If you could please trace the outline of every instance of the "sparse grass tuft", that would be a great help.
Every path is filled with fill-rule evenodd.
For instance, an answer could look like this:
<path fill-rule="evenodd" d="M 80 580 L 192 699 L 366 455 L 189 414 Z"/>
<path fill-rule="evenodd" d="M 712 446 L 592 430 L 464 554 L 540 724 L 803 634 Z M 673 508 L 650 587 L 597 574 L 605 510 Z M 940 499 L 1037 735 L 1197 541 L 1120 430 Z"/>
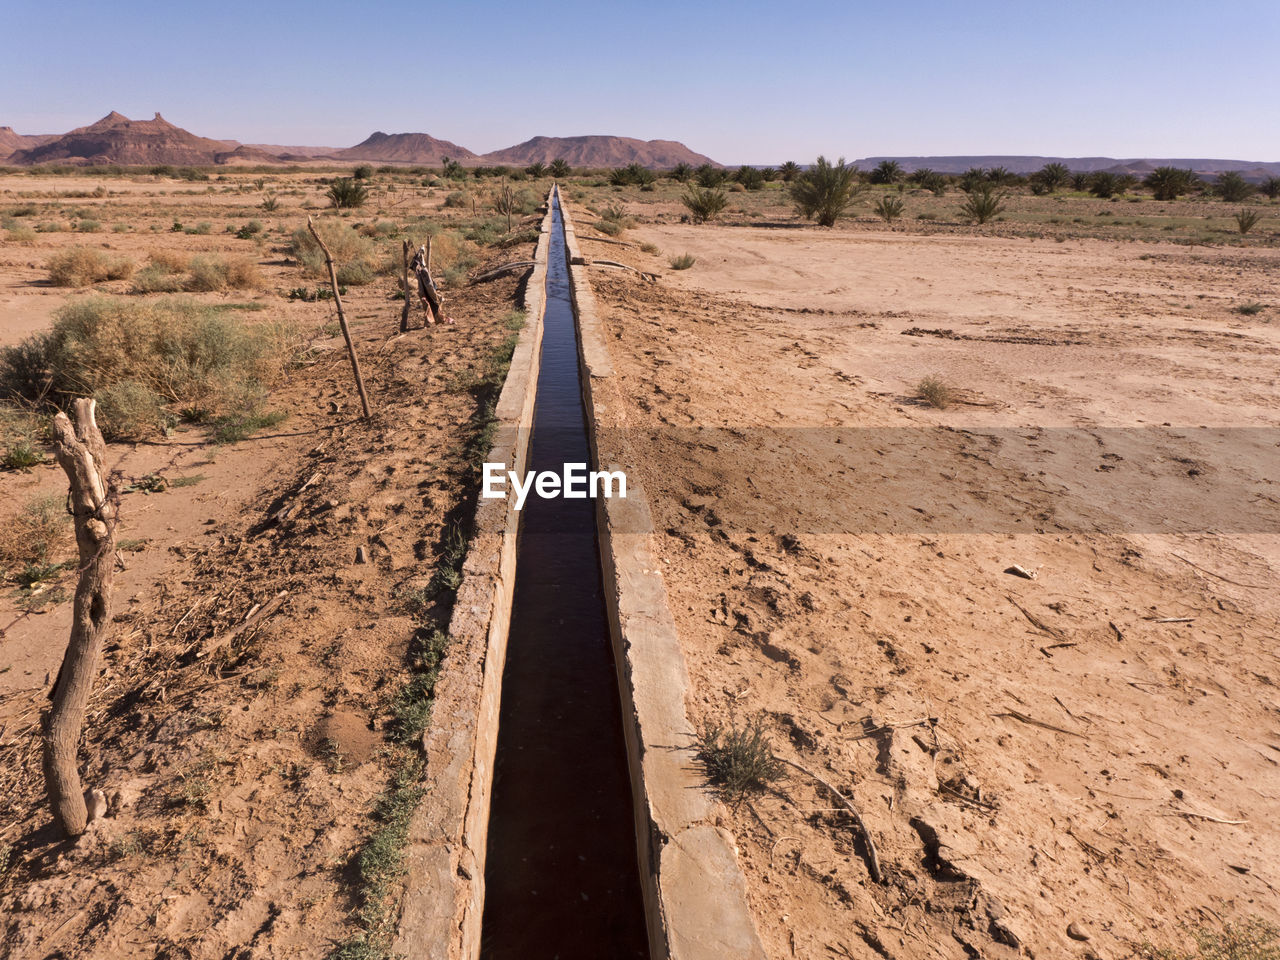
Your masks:
<path fill-rule="evenodd" d="M 221 417 L 213 421 L 210 437 L 217 444 L 229 444 L 243 441 L 260 431 L 277 425 L 287 418 L 287 413 L 280 411 L 272 412 L 253 411 Z"/>
<path fill-rule="evenodd" d="M 44 456 L 28 438 L 21 438 L 11 445 L 0 463 L 6 469 L 27 472 L 33 467 L 42 464 L 45 460 Z"/>
<path fill-rule="evenodd" d="M 762 719 L 758 719 L 741 728 L 733 724 L 726 726 L 710 722 L 700 728 L 697 738 L 697 754 L 711 782 L 717 786 L 727 800 L 739 800 L 751 791 L 761 791 L 770 783 L 782 778 L 784 774 L 784 765 L 773 756 L 771 745 L 765 735 Z"/>
<path fill-rule="evenodd" d="M 926 376 L 917 384 L 915 395 L 917 399 L 929 406 L 939 409 L 944 409 L 952 403 L 954 399 L 953 390 L 942 380 L 934 376 Z"/>
<path fill-rule="evenodd" d="M 1233 312 L 1246 316 L 1254 316 L 1261 312 L 1265 309 L 1265 304 L 1254 301 L 1236 306 L 1232 308 Z"/>
<path fill-rule="evenodd" d="M 696 258 L 688 253 L 685 253 L 678 256 L 671 258 L 669 262 L 670 266 L 673 270 L 685 270 L 691 268 L 696 262 Z"/>
<path fill-rule="evenodd" d="M 24 569 L 49 565 L 52 556 L 68 541 L 69 522 L 64 497 L 51 494 L 31 498 L 15 516 L 0 528 L 0 566 L 7 570 L 17 567 Z"/>
<path fill-rule="evenodd" d="M 1252 917 L 1242 921 L 1224 923 L 1220 930 L 1202 928 L 1192 933 L 1197 946 L 1193 950 L 1184 951 L 1155 947 L 1149 943 L 1143 945 L 1139 955 L 1144 960 L 1280 960 L 1280 927 L 1259 917 Z"/>
<path fill-rule="evenodd" d="M 1241 209 L 1235 214 L 1233 218 L 1241 235 L 1247 235 L 1261 219 L 1261 212 L 1254 209 Z"/>

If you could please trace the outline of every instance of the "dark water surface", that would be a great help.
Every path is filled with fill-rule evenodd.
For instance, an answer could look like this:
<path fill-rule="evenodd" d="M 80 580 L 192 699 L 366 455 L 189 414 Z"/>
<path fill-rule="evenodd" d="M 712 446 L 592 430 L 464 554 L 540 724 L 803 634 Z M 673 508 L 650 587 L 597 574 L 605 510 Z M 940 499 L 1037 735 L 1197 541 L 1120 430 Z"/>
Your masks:
<path fill-rule="evenodd" d="M 609 639 L 595 526 L 594 503 L 591 499 L 543 499 L 531 494 L 523 506 L 510 636 L 504 677 L 488 843 L 481 956 L 487 960 L 627 960 L 649 956 L 637 864 L 632 803 L 615 669 Z M 529 469 L 562 473 L 564 463 L 590 463 L 562 224 L 558 203 L 554 207 L 541 361 Z"/>

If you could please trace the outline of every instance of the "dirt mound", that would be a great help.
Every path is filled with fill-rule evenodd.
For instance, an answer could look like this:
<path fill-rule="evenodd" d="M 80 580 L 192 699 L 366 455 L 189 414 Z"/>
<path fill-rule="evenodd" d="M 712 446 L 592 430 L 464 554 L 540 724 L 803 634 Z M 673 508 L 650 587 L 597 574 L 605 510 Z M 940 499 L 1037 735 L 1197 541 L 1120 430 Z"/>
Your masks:
<path fill-rule="evenodd" d="M 477 154 L 450 141 L 441 140 L 424 133 L 410 133 L 388 134 L 378 131 L 356 146 L 334 152 L 335 157 L 345 160 L 353 160 L 426 164 L 441 164 L 446 157 L 456 160 L 476 159 Z"/>
<path fill-rule="evenodd" d="M 523 166 L 537 162 L 548 163 L 556 159 L 563 159 L 576 167 L 615 167 L 637 162 L 646 167 L 658 169 L 671 168 L 682 162 L 697 166 L 708 163 L 717 166 L 714 161 L 676 141 L 656 140 L 646 141 L 625 137 L 593 135 L 572 137 L 554 137 L 538 136 L 515 146 L 485 154 L 481 159 L 486 163 L 519 165 Z"/>
<path fill-rule="evenodd" d="M 18 150 L 9 157 L 9 162 L 22 165 L 55 162 L 82 164 L 114 164 L 137 165 L 160 164 L 205 165 L 216 163 L 216 157 L 237 145 L 197 136 L 164 120 L 158 112 L 151 121 L 134 121 L 114 111 L 95 123 L 72 131 L 41 145 Z"/>

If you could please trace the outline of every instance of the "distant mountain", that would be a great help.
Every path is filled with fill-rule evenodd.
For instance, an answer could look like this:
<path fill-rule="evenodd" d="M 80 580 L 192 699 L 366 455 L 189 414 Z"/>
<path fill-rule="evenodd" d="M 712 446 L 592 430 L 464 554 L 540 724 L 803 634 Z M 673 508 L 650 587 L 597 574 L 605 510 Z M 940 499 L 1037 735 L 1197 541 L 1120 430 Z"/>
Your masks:
<path fill-rule="evenodd" d="M 3 160 L 15 151 L 33 148 L 57 138 L 57 135 L 25 135 L 17 134 L 10 126 L 0 126 L 0 160 Z"/>
<path fill-rule="evenodd" d="M 1099 172 L 1129 173 L 1142 176 L 1159 166 L 1172 166 L 1211 176 L 1222 172 L 1235 171 L 1250 179 L 1259 179 L 1280 174 L 1280 162 L 1264 162 L 1218 159 L 1120 159 L 1105 157 L 1079 157 L 1075 158 L 1015 155 L 976 155 L 972 156 L 876 156 L 855 161 L 859 169 L 870 170 L 886 159 L 896 161 L 908 172 L 928 168 L 940 173 L 961 173 L 973 167 L 1003 167 L 1015 174 L 1030 174 L 1050 163 L 1062 163 L 1074 172 Z"/>
<path fill-rule="evenodd" d="M 343 149 L 337 147 L 317 146 L 279 145 L 274 144 L 252 143 L 244 146 L 254 149 L 260 150 L 283 159 L 294 159 L 298 160 L 322 157 L 333 157 Z"/>
<path fill-rule="evenodd" d="M 214 140 L 197 136 L 164 120 L 158 112 L 151 121 L 134 121 L 114 111 L 94 124 L 76 129 L 41 145 L 18 150 L 8 158 L 8 162 L 26 165 L 44 163 L 147 165 L 156 164 L 204 165 L 217 163 L 219 155 L 228 155 L 240 146 L 237 142 Z"/>
<path fill-rule="evenodd" d="M 474 160 L 478 156 L 471 151 L 456 144 L 421 133 L 388 134 L 378 131 L 356 146 L 336 151 L 331 155 L 341 160 L 370 161 L 391 163 L 395 162 L 428 165 L 439 165 L 446 158 L 462 161 Z"/>
<path fill-rule="evenodd" d="M 719 166 L 707 157 L 691 150 L 683 144 L 675 141 L 657 140 L 646 141 L 624 137 L 596 135 L 571 137 L 554 137 L 538 136 L 515 146 L 485 154 L 479 159 L 486 164 L 501 164 L 524 166 L 537 162 L 548 163 L 561 157 L 574 167 L 617 167 L 636 162 L 651 169 L 669 169 L 682 162 L 697 166 L 708 163 Z"/>

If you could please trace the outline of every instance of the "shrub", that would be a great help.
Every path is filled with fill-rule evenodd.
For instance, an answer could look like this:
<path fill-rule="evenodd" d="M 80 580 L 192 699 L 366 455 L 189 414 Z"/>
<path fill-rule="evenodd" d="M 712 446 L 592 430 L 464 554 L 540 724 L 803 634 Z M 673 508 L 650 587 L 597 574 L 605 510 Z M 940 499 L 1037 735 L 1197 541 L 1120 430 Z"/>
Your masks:
<path fill-rule="evenodd" d="M 89 219 L 83 219 L 76 225 L 76 231 L 83 233 L 95 233 L 101 231 L 101 222 Z"/>
<path fill-rule="evenodd" d="M 1003 209 L 1004 194 L 996 191 L 992 184 L 983 182 L 967 192 L 967 197 L 960 210 L 961 215 L 966 219 L 977 224 L 984 224 L 999 214 Z"/>
<path fill-rule="evenodd" d="M 883 160 L 869 174 L 870 183 L 884 185 L 897 183 L 903 179 L 904 173 L 900 164 L 892 160 Z"/>
<path fill-rule="evenodd" d="M 191 258 L 183 252 L 169 249 L 159 249 L 151 251 L 148 255 L 148 263 L 170 272 L 182 272 L 188 268 Z"/>
<path fill-rule="evenodd" d="M 0 564 L 9 569 L 18 565 L 47 565 L 51 558 L 69 539 L 68 534 L 69 518 L 64 497 L 56 494 L 35 497 L 26 503 L 17 515 L 0 527 Z"/>
<path fill-rule="evenodd" d="M 29 438 L 20 438 L 11 444 L 4 457 L 0 461 L 0 465 L 6 469 L 25 472 L 29 471 L 31 467 L 44 463 L 45 458 Z"/>
<path fill-rule="evenodd" d="M 196 257 L 191 261 L 188 277 L 183 286 L 186 290 L 194 292 L 213 292 L 228 289 L 254 289 L 261 286 L 261 277 L 256 265 L 251 261 L 240 259 L 230 261 L 218 256 L 206 255 Z"/>
<path fill-rule="evenodd" d="M 351 178 L 337 178 L 330 185 L 326 195 L 334 208 L 340 210 L 360 207 L 366 202 L 368 194 L 367 187 L 359 181 Z"/>
<path fill-rule="evenodd" d="M 266 195 L 259 205 L 264 212 L 275 212 L 279 206 L 279 201 L 275 193 L 271 193 Z"/>
<path fill-rule="evenodd" d="M 668 176 L 672 179 L 680 183 L 686 183 L 694 176 L 694 170 L 692 166 L 685 162 L 680 162 L 668 172 Z"/>
<path fill-rule="evenodd" d="M 235 231 L 235 236 L 240 239 L 250 239 L 264 231 L 264 225 L 259 221 L 253 220 L 243 225 Z"/>
<path fill-rule="evenodd" d="M 541 178 L 545 176 L 547 172 L 546 164 L 540 161 L 537 161 L 528 165 L 525 169 L 525 173 L 529 176 L 535 178 Z"/>
<path fill-rule="evenodd" d="M 780 178 L 787 183 L 792 183 L 801 172 L 799 165 L 793 161 L 787 161 L 780 165 L 778 170 Z"/>
<path fill-rule="evenodd" d="M 1225 201 L 1234 203 L 1242 201 L 1252 194 L 1254 189 L 1239 173 L 1232 171 L 1219 174 L 1214 185 L 1214 192 Z"/>
<path fill-rule="evenodd" d="M 987 173 L 985 169 L 976 167 L 972 167 L 959 176 L 959 185 L 962 191 L 968 193 L 980 185 L 988 182 Z"/>
<path fill-rule="evenodd" d="M 1063 163 L 1048 163 L 1033 176 L 1045 189 L 1049 193 L 1053 193 L 1069 184 L 1071 175 L 1069 170 Z"/>
<path fill-rule="evenodd" d="M 722 190 L 715 188 L 702 187 L 689 183 L 681 199 L 684 206 L 689 210 L 694 223 L 702 223 L 715 220 L 728 204 L 727 194 Z"/>
<path fill-rule="evenodd" d="M 729 178 L 726 171 L 704 163 L 695 172 L 695 178 L 699 186 L 705 189 L 710 189 L 720 186 Z"/>
<path fill-rule="evenodd" d="M 1280 176 L 1272 176 L 1265 179 L 1261 184 L 1259 188 L 1262 193 L 1270 199 L 1274 200 L 1280 197 Z"/>
<path fill-rule="evenodd" d="M 816 220 L 820 226 L 832 227 L 863 188 L 858 180 L 856 168 L 846 163 L 843 157 L 834 165 L 819 155 L 814 166 L 799 176 L 791 185 L 791 197 L 799 214 L 810 220 Z"/>
<path fill-rule="evenodd" d="M 174 293 L 182 290 L 183 282 L 181 276 L 165 267 L 154 264 L 150 264 L 142 269 L 134 276 L 130 292 L 137 294 L 162 293 Z"/>
<path fill-rule="evenodd" d="M 628 229 L 634 226 L 634 221 L 620 204 L 610 204 L 601 210 L 599 216 L 601 221 L 613 222 L 623 229 Z"/>
<path fill-rule="evenodd" d="M 1224 923 L 1220 930 L 1202 928 L 1194 931 L 1195 949 L 1191 951 L 1177 951 L 1169 949 L 1159 949 L 1148 943 L 1141 946 L 1139 956 L 1144 960 L 1280 960 L 1280 926 L 1257 917 L 1251 917 L 1242 921 Z"/>
<path fill-rule="evenodd" d="M 901 197 L 890 194 L 886 194 L 880 198 L 873 208 L 873 211 L 887 223 L 891 223 L 896 219 L 902 216 L 905 203 Z"/>
<path fill-rule="evenodd" d="M 1191 190 L 1197 179 L 1193 171 L 1169 166 L 1160 166 L 1151 171 L 1143 181 L 1144 185 L 1153 191 L 1154 199 L 1161 201 L 1172 201 Z"/>
<path fill-rule="evenodd" d="M 696 263 L 696 258 L 686 252 L 685 254 L 674 257 L 669 261 L 670 267 L 674 270 L 683 270 L 691 268 Z"/>
<path fill-rule="evenodd" d="M 1247 235 L 1258 222 L 1261 218 L 1261 214 L 1258 210 L 1242 209 L 1233 216 L 1237 226 L 1241 235 Z"/>
<path fill-rule="evenodd" d="M 357 180 L 368 180 L 372 178 L 374 172 L 372 166 L 368 164 L 362 164 L 355 167 L 352 174 L 352 179 Z"/>
<path fill-rule="evenodd" d="M 563 179 L 571 174 L 571 168 L 569 163 L 562 158 L 557 158 L 550 163 L 549 170 L 552 177 L 559 179 Z"/>
<path fill-rule="evenodd" d="M 710 781 L 721 789 L 724 798 L 731 800 L 740 799 L 750 791 L 762 791 L 770 783 L 782 778 L 784 774 L 784 765 L 773 756 L 771 745 L 765 735 L 762 721 L 758 719 L 742 728 L 710 723 L 703 725 L 698 732 L 696 748 L 698 759 L 702 764 Z"/>
<path fill-rule="evenodd" d="M 652 184 L 657 178 L 655 173 L 636 161 L 627 166 L 613 169 L 609 176 L 610 185 L 619 186 L 635 185 L 643 187 Z"/>
<path fill-rule="evenodd" d="M 101 250 L 83 247 L 73 247 L 52 256 L 47 263 L 50 283 L 55 286 L 72 287 L 82 287 L 107 280 L 126 279 L 133 273 L 134 263 L 125 257 L 110 257 Z"/>
<path fill-rule="evenodd" d="M 916 398 L 927 405 L 939 409 L 944 409 L 954 400 L 953 391 L 945 382 L 934 376 L 926 376 L 917 385 L 915 393 Z"/>
<path fill-rule="evenodd" d="M 1088 188 L 1090 193 L 1096 197 L 1103 199 L 1107 199 L 1122 191 L 1117 175 L 1104 171 L 1094 173 L 1090 178 Z"/>
<path fill-rule="evenodd" d="M 366 283 L 370 281 L 376 268 L 376 252 L 373 243 L 340 220 L 319 220 L 315 226 L 333 256 L 340 283 L 344 274 L 361 278 L 356 283 Z M 294 231 L 291 242 L 291 252 L 302 263 L 304 276 L 329 279 L 323 251 L 305 226 Z"/>
<path fill-rule="evenodd" d="M 765 182 L 764 174 L 760 169 L 743 164 L 734 175 L 734 180 L 748 190 L 762 190 Z"/>
<path fill-rule="evenodd" d="M 1233 312 L 1246 316 L 1254 316 L 1261 312 L 1265 309 L 1265 305 L 1256 301 L 1238 305 L 1232 308 Z"/>
<path fill-rule="evenodd" d="M 0 392 L 31 402 L 64 404 L 75 396 L 92 395 L 103 407 L 103 430 L 112 436 L 139 436 L 156 431 L 179 410 L 198 411 L 193 420 L 256 410 L 269 384 L 282 372 L 293 343 L 291 331 L 276 324 L 249 324 L 237 313 L 179 298 L 143 301 L 126 298 L 92 296 L 74 299 L 57 313 L 50 332 L 0 352 Z"/>
<path fill-rule="evenodd" d="M 6 234 L 6 239 L 11 242 L 23 244 L 33 244 L 37 238 L 37 234 L 34 229 L 21 225 L 16 224 L 7 229 Z"/>
<path fill-rule="evenodd" d="M 443 208 L 462 208 L 471 206 L 472 202 L 471 197 L 468 193 L 461 191 L 453 191 L 446 196 L 443 202 Z"/>

